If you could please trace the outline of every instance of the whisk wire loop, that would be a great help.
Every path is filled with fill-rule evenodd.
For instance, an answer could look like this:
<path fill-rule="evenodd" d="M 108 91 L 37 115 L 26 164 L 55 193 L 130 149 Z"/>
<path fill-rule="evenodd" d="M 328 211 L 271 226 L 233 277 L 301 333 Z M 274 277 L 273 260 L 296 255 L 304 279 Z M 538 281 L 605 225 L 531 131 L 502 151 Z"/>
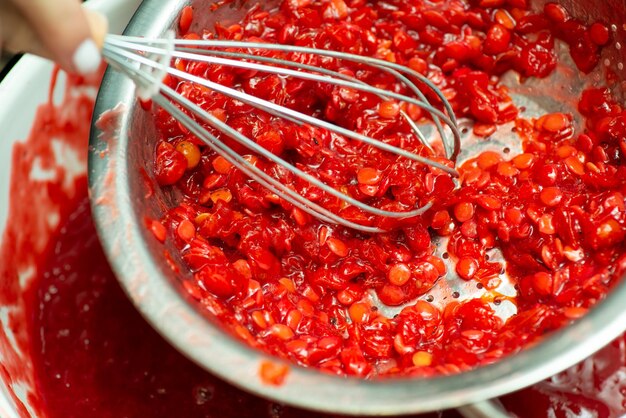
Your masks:
<path fill-rule="evenodd" d="M 309 213 L 319 218 L 323 216 L 337 223 L 366 232 L 382 232 L 382 229 L 367 227 L 346 221 L 318 205 L 311 205 L 308 200 L 253 165 L 198 125 L 196 121 L 191 118 L 171 103 L 160 96 L 155 96 L 154 100 L 170 113 L 195 135 L 217 152 L 221 153 L 226 152 L 229 156 L 228 160 L 233 164 L 247 166 L 248 171 L 243 171 L 264 185 L 265 183 L 258 180 L 257 176 L 271 182 L 279 190 L 266 186 L 281 197 L 294 204 L 291 200 L 295 199 L 300 205 L 304 204 L 311 207 L 314 211 Z M 397 218 L 418 216 L 431 207 L 430 203 L 412 212 L 396 212 L 383 210 L 369 206 L 328 186 L 315 177 L 286 162 L 229 126 L 209 113 L 205 112 L 196 104 L 184 97 L 179 97 L 178 93 L 167 86 L 161 86 L 162 92 L 171 99 L 176 99 L 180 105 L 246 147 L 268 159 L 284 167 L 330 194 L 366 211 L 375 215 Z M 151 75 L 142 75 L 151 82 L 159 81 Z M 143 62 L 143 57 L 138 57 L 139 62 Z M 133 70 L 140 74 L 140 70 Z"/>
<path fill-rule="evenodd" d="M 316 187 L 346 203 L 376 216 L 400 219 L 419 216 L 432 206 L 432 202 L 428 202 L 417 209 L 397 212 L 380 209 L 364 203 L 334 188 L 276 155 L 245 136 L 162 82 L 166 73 L 183 80 L 197 84 L 292 122 L 318 127 L 415 161 L 435 167 L 454 176 L 458 175 L 454 168 L 414 153 L 277 104 L 170 67 L 171 58 L 177 58 L 259 71 L 339 86 L 373 94 L 385 100 L 391 98 L 413 104 L 430 113 L 439 133 L 447 157 L 453 161 L 460 150 L 460 134 L 450 105 L 441 91 L 427 78 L 411 69 L 381 60 L 333 51 L 324 51 L 308 48 L 251 42 L 209 40 L 174 40 L 171 36 L 165 39 L 153 39 L 108 35 L 103 50 L 104 57 L 113 67 L 126 74 L 136 83 L 140 96 L 150 95 L 154 101 L 212 149 L 251 178 L 281 198 L 322 221 L 341 225 L 367 233 L 384 232 L 381 228 L 363 225 L 350 221 L 310 200 L 254 165 L 200 125 L 199 120 L 211 126 L 247 148 L 282 167 Z M 298 62 L 240 52 L 218 50 L 213 48 L 227 48 L 260 49 L 320 55 L 366 64 L 386 71 L 404 83 L 419 99 L 374 87 L 348 75 Z M 441 100 L 445 113 L 431 105 L 422 91 L 402 73 L 407 73 L 427 85 Z M 432 152 L 432 148 L 417 125 L 405 112 L 400 113 L 409 124 L 420 142 Z M 442 121 L 452 133 L 452 140 L 443 130 Z"/>

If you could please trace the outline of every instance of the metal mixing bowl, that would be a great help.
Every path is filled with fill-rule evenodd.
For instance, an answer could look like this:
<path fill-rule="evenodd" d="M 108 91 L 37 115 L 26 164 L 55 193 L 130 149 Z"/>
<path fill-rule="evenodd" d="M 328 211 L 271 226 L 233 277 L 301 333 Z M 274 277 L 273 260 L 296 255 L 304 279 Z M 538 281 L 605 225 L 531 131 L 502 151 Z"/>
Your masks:
<path fill-rule="evenodd" d="M 548 377 L 582 360 L 618 336 L 626 330 L 626 281 L 618 285 L 610 295 L 587 315 L 570 326 L 548 336 L 538 345 L 491 365 L 455 375 L 424 379 L 394 378 L 371 380 L 337 377 L 293 365 L 283 386 L 269 386 L 261 382 L 258 375 L 260 362 L 269 358 L 266 354 L 253 350 L 223 331 L 217 322 L 198 309 L 197 303 L 186 295 L 163 255 L 163 245 L 155 239 L 145 226 L 145 216 L 158 219 L 175 197 L 174 192 L 161 190 L 150 176 L 153 168 L 155 129 L 151 115 L 137 106 L 132 83 L 121 75 L 109 70 L 105 76 L 96 105 L 95 117 L 117 106 L 119 125 L 113 139 L 96 128 L 92 130 L 89 174 L 93 209 L 98 230 L 106 253 L 123 287 L 141 312 L 155 328 L 177 348 L 206 369 L 243 389 L 284 403 L 312 409 L 337 413 L 374 415 L 415 413 L 455 407 L 492 398 L 523 388 Z M 211 27 L 215 21 L 236 22 L 251 3 L 235 1 L 213 12 L 209 11 L 211 1 L 145 0 L 125 31 L 129 35 L 160 36 L 168 29 L 176 27 L 177 17 L 182 7 L 191 4 L 195 7 L 196 27 Z M 570 0 L 562 2 L 580 18 L 619 22 L 614 28 L 616 40 L 622 43 L 607 49 L 604 64 L 611 66 L 624 80 L 623 56 L 626 37 L 626 0 Z M 560 100 L 552 100 L 545 94 L 571 92 L 576 89 L 576 81 L 561 79 L 562 83 L 527 99 L 544 110 L 559 110 L 563 105 Z M 174 256 L 173 260 L 183 276 L 190 274 L 180 259 Z M 626 84 L 616 86 L 616 94 L 621 95 Z M 166 248 L 172 254 L 177 254 L 174 248 Z"/>

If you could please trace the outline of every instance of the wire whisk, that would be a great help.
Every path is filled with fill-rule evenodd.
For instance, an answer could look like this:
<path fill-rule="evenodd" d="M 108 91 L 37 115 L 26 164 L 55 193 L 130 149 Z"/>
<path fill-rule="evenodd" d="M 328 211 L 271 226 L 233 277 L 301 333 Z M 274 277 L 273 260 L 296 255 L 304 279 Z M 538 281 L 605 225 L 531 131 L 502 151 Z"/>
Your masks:
<path fill-rule="evenodd" d="M 164 38 L 152 39 L 107 34 L 103 49 L 104 58 L 113 67 L 130 77 L 136 85 L 138 97 L 145 100 L 151 99 L 215 152 L 260 184 L 289 203 L 324 222 L 337 224 L 368 233 L 385 232 L 379 227 L 362 225 L 349 220 L 308 199 L 257 167 L 201 125 L 198 121 L 205 123 L 252 151 L 344 202 L 376 216 L 401 219 L 419 216 L 432 207 L 432 201 L 409 211 L 390 211 L 374 207 L 356 199 L 309 174 L 258 144 L 162 82 L 166 74 L 207 88 L 276 116 L 300 125 L 305 124 L 332 132 L 408 159 L 440 169 L 454 177 L 459 176 L 455 169 L 432 159 L 272 102 L 194 75 L 170 66 L 173 58 L 262 72 L 343 87 L 376 95 L 383 100 L 393 99 L 415 105 L 429 113 L 440 137 L 446 158 L 455 161 L 461 147 L 461 137 L 452 107 L 440 89 L 428 78 L 408 67 L 378 59 L 341 52 L 278 44 L 210 39 L 206 40 L 176 39 L 170 31 Z M 407 87 L 414 97 L 374 87 L 354 77 L 331 70 L 285 59 L 253 53 L 251 51 L 273 51 L 322 56 L 366 65 L 390 74 Z M 400 113 L 423 146 L 433 152 L 431 145 L 420 128 L 405 112 Z M 441 102 L 442 110 L 431 104 L 424 93 L 412 79 L 431 90 Z"/>

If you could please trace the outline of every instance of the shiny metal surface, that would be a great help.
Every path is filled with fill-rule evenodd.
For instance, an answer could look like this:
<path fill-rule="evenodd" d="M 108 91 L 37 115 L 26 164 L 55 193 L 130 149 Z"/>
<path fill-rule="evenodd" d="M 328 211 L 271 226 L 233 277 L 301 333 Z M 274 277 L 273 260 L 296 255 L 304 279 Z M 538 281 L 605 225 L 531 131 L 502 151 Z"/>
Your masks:
<path fill-rule="evenodd" d="M 113 138 L 96 128 L 92 132 L 89 175 L 93 209 L 98 230 L 106 252 L 121 283 L 142 314 L 176 347 L 200 365 L 231 383 L 262 396 L 292 405 L 335 413 L 380 415 L 422 412 L 459 406 L 495 397 L 525 387 L 565 369 L 596 351 L 626 329 L 626 282 L 621 283 L 610 295 L 584 318 L 546 338 L 541 344 L 491 365 L 458 375 L 425 379 L 399 378 L 369 381 L 331 376 L 295 366 L 291 367 L 284 385 L 277 387 L 264 385 L 258 377 L 259 364 L 268 356 L 249 348 L 222 331 L 212 319 L 201 313 L 194 302 L 186 298 L 163 255 L 163 247 L 145 227 L 145 215 L 158 218 L 168 203 L 177 200 L 175 192 L 162 192 L 150 178 L 147 182 L 141 170 L 152 171 L 154 131 L 149 115 L 136 106 L 133 84 L 122 75 L 107 71 L 96 106 L 96 117 L 117 106 L 114 116 L 119 117 L 119 125 Z M 563 109 L 567 107 L 567 97 L 573 96 L 582 83 L 565 71 L 546 83 L 518 85 L 516 98 L 535 111 Z M 174 26 L 174 18 L 187 1 L 145 0 L 125 32 L 130 35 L 161 36 L 165 30 Z M 622 0 L 596 1 L 592 10 L 589 0 L 578 0 L 578 11 L 596 13 L 616 18 L 615 38 L 625 46 L 626 1 Z M 203 26 L 218 20 L 235 21 L 246 5 L 239 1 L 209 14 L 210 1 L 192 0 L 197 15 L 207 19 Z M 624 49 L 612 48 L 606 54 L 607 63 L 624 76 L 623 65 Z M 480 404 L 465 411 L 490 410 L 491 405 Z M 180 260 L 174 257 L 182 275 L 188 274 Z M 479 146 L 467 145 L 467 152 L 477 152 Z M 616 94 L 622 94 L 623 84 L 615 86 Z M 503 146 L 496 137 L 489 146 Z M 514 76 L 509 83 L 514 86 L 517 82 Z M 585 80 L 598 80 L 595 75 Z"/>

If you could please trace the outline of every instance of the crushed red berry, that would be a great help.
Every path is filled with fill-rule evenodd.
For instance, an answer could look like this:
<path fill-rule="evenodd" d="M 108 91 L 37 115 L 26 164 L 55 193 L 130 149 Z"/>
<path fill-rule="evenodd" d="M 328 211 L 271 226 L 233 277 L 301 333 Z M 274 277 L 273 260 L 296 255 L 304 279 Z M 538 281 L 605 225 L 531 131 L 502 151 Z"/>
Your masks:
<path fill-rule="evenodd" d="M 251 40 L 300 45 L 365 55 L 400 63 L 428 76 L 444 92 L 458 117 L 473 119 L 475 135 L 487 138 L 505 123 L 514 123 L 523 151 L 516 156 L 487 151 L 461 164 L 461 186 L 457 188 L 447 174 L 310 126 L 298 126 L 184 81 L 168 78 L 169 85 L 257 143 L 354 198 L 387 210 L 406 211 L 429 202 L 434 205 L 423 217 L 394 221 L 380 219 L 329 196 L 263 158 L 236 147 L 252 163 L 311 200 L 352 221 L 386 228 L 389 232 L 371 235 L 320 222 L 277 197 L 207 148 L 162 110 L 155 110 L 160 136 L 156 149 L 155 175 L 160 185 L 179 187 L 185 196 L 161 220 L 195 278 L 184 286 L 231 330 L 249 344 L 295 362 L 331 373 L 369 377 L 388 374 L 429 375 L 454 373 L 496 361 L 576 319 L 603 297 L 626 269 L 626 221 L 625 194 L 626 111 L 603 89 L 587 90 L 579 100 L 580 115 L 553 113 L 525 120 L 498 76 L 510 70 L 526 77 L 548 77 L 557 67 L 556 43 L 565 42 L 579 71 L 587 73 L 596 68 L 602 47 L 610 41 L 608 30 L 601 22 L 588 26 L 572 18 L 564 7 L 549 2 L 541 13 L 530 12 L 526 1 L 402 1 L 326 0 L 318 2 L 286 1 L 267 14 L 254 7 L 241 22 L 185 36 Z M 433 158 L 432 152 L 421 145 L 401 114 L 402 109 L 418 123 L 430 123 L 425 113 L 415 107 L 342 88 L 176 59 L 178 68 Z M 439 280 L 446 280 L 446 263 L 434 254 L 433 235 L 449 237 L 448 254 L 456 263 L 456 275 L 483 288 L 492 297 L 452 302 L 443 308 L 421 299 Z M 375 69 L 323 57 L 290 57 L 347 74 L 392 91 L 406 92 L 394 77 Z M 494 296 L 504 269 L 517 286 L 517 314 L 505 321 L 494 310 Z M 398 315 L 387 317 L 373 301 L 399 308 Z M 193 12 L 186 10 L 179 25 L 187 33 Z M 501 251 L 506 264 L 489 259 L 492 249 Z M 151 223 L 152 232 L 161 240 L 161 224 Z"/>

